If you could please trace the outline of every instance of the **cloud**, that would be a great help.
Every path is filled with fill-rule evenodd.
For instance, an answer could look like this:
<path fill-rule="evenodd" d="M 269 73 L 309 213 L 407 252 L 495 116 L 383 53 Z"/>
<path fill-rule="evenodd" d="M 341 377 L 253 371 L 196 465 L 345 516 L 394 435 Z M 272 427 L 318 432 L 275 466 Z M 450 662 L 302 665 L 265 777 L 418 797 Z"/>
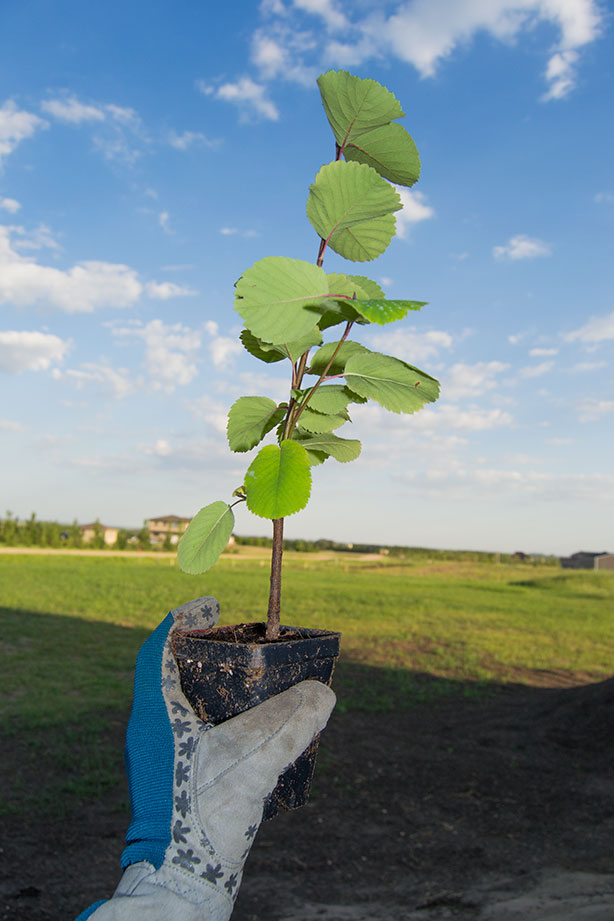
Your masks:
<path fill-rule="evenodd" d="M 229 227 L 222 227 L 219 231 L 221 235 L 226 236 L 231 236 L 238 235 L 245 238 L 252 238 L 258 236 L 258 232 L 252 229 L 242 230 L 235 227 Z"/>
<path fill-rule="evenodd" d="M 554 356 L 558 354 L 559 350 L 556 348 L 543 348 L 537 347 L 531 349 L 528 354 L 532 357 L 539 357 Z"/>
<path fill-rule="evenodd" d="M 536 238 L 531 238 L 522 234 L 511 237 L 505 245 L 493 247 L 493 255 L 496 260 L 507 260 L 514 261 L 533 258 L 550 256 L 552 251 L 551 245 L 543 241 Z"/>
<path fill-rule="evenodd" d="M 75 96 L 69 98 L 46 100 L 41 103 L 41 109 L 47 114 L 59 120 L 67 123 L 76 124 L 83 122 L 95 122 L 104 121 L 106 117 L 105 112 L 99 107 L 85 104 L 78 101 Z"/>
<path fill-rule="evenodd" d="M 599 37 L 605 16 L 597 0 L 417 0 L 384 4 L 356 4 L 351 18 L 349 3 L 345 13 L 341 5 L 330 0 L 294 0 L 286 5 L 276 0 L 267 0 L 259 7 L 267 23 L 254 33 L 251 58 L 264 81 L 282 79 L 302 82 L 311 69 L 321 70 L 322 65 L 338 67 L 360 66 L 369 60 L 392 56 L 414 67 L 424 79 L 434 77 L 443 64 L 457 54 L 470 48 L 476 37 L 485 33 L 496 41 L 509 46 L 535 31 L 536 26 L 546 24 L 554 33 L 554 41 L 547 50 L 548 58 L 544 68 L 546 90 L 540 98 L 544 101 L 564 99 L 575 88 L 581 50 Z M 313 22 L 315 16 L 321 21 L 328 35 L 322 36 Z"/>
<path fill-rule="evenodd" d="M 21 208 L 21 204 L 17 200 L 10 198 L 6 197 L 4 198 L 0 198 L 0 209 L 6 210 L 10 213 L 14 214 Z"/>
<path fill-rule="evenodd" d="M 614 203 L 614 192 L 608 192 L 600 192 L 595 194 L 594 199 L 595 203 L 600 204 L 610 204 Z"/>
<path fill-rule="evenodd" d="M 217 432 L 226 435 L 226 431 L 229 407 L 215 400 L 208 395 L 203 396 L 189 403 L 188 408 L 193 414 L 202 419 Z"/>
<path fill-rule="evenodd" d="M 268 97 L 266 87 L 253 81 L 250 77 L 242 77 L 234 83 L 225 83 L 216 87 L 208 85 L 202 81 L 198 81 L 197 86 L 204 95 L 211 95 L 217 99 L 231 103 L 238 108 L 241 122 L 251 123 L 255 121 L 266 120 L 277 121 L 279 117 L 279 112 L 275 104 Z"/>
<path fill-rule="evenodd" d="M 165 233 L 172 235 L 174 232 L 169 225 L 170 216 L 168 211 L 164 211 L 159 214 L 158 219 L 159 226 L 162 228 Z"/>
<path fill-rule="evenodd" d="M 223 368 L 228 366 L 230 357 L 242 351 L 242 345 L 234 338 L 217 336 L 208 344 L 208 351 L 216 368 Z"/>
<path fill-rule="evenodd" d="M 587 398 L 579 403 L 578 408 L 579 414 L 578 418 L 582 422 L 596 421 L 602 418 L 602 416 L 614 413 L 614 400 L 604 400 L 596 398 Z"/>
<path fill-rule="evenodd" d="M 192 147 L 206 147 L 211 149 L 215 149 L 221 145 L 221 140 L 210 139 L 204 134 L 200 132 L 184 131 L 180 136 L 175 132 L 171 132 L 169 139 L 169 144 L 176 149 L 181 151 L 185 151 Z"/>
<path fill-rule="evenodd" d="M 125 368 L 114 368 L 105 362 L 88 362 L 81 365 L 79 369 L 69 369 L 62 375 L 59 371 L 56 376 L 58 379 L 63 376 L 75 383 L 79 391 L 89 384 L 98 384 L 101 391 L 109 394 L 118 399 L 122 399 L 134 393 L 143 386 L 142 378 L 135 378 L 132 372 Z"/>
<path fill-rule="evenodd" d="M 154 282 L 148 282 L 145 287 L 145 291 L 150 298 L 161 300 L 167 300 L 174 297 L 195 296 L 199 292 L 184 286 L 169 282 L 164 282 L 160 283 Z"/>
<path fill-rule="evenodd" d="M 395 332 L 376 333 L 371 331 L 368 340 L 368 344 L 378 349 L 384 349 L 396 354 L 402 354 L 406 360 L 413 364 L 419 365 L 423 362 L 440 354 L 441 350 L 453 348 L 454 338 L 450 333 L 440 330 L 421 331 L 416 327 L 409 327 Z"/>
<path fill-rule="evenodd" d="M 20 422 L 15 420 L 11 420 L 5 419 L 0 418 L 0 431 L 11 431 L 16 432 L 25 430 L 25 426 Z"/>
<path fill-rule="evenodd" d="M 12 100 L 8 100 L 0 108 L 0 167 L 2 163 L 2 158 L 10 155 L 22 141 L 33 136 L 36 131 L 48 127 L 48 123 L 36 115 L 25 110 L 20 110 Z"/>
<path fill-rule="evenodd" d="M 554 366 L 554 361 L 550 360 L 551 361 L 546 361 L 534 366 L 527 366 L 520 369 L 518 373 L 519 378 L 524 379 L 530 379 L 541 376 L 551 371 Z"/>
<path fill-rule="evenodd" d="M 589 373 L 607 366 L 607 362 L 603 361 L 597 361 L 595 362 L 581 362 L 574 365 L 570 370 L 574 373 Z"/>
<path fill-rule="evenodd" d="M 608 340 L 614 339 L 614 312 L 608 315 L 591 317 L 585 325 L 572 332 L 563 335 L 565 342 L 572 342 L 577 341 L 589 343 L 597 343 Z"/>
<path fill-rule="evenodd" d="M 53 365 L 62 363 L 71 346 L 71 342 L 50 334 L 37 331 L 0 331 L 0 371 L 12 374 L 18 374 L 24 371 L 36 371 L 47 370 Z"/>
<path fill-rule="evenodd" d="M 497 388 L 496 376 L 508 369 L 510 365 L 497 361 L 481 362 L 470 365 L 463 363 L 454 364 L 448 371 L 442 387 L 442 393 L 446 399 L 453 401 L 482 395 L 485 391 Z"/>
<path fill-rule="evenodd" d="M 127 338 L 134 337 L 142 340 L 145 344 L 145 365 L 152 388 L 170 393 L 178 386 L 187 386 L 198 374 L 197 358 L 201 348 L 201 336 L 199 332 L 180 324 L 168 325 L 159 319 L 154 319 L 144 325 L 138 324 L 131 327 L 115 327 L 112 331 L 116 338 Z"/>
<path fill-rule="evenodd" d="M 43 111 L 56 120 L 66 125 L 77 126 L 83 124 L 95 126 L 97 132 L 92 138 L 94 149 L 100 152 L 106 160 L 132 165 L 142 154 L 142 146 L 148 143 L 140 117 L 132 108 L 119 106 L 112 103 L 83 103 L 73 94 L 65 94 L 44 101 L 40 104 Z"/>
<path fill-rule="evenodd" d="M 413 225 L 422 221 L 427 220 L 435 216 L 435 211 L 427 202 L 426 196 L 422 193 L 418 191 L 413 191 L 403 188 L 395 187 L 401 199 L 403 209 L 395 213 L 396 219 L 397 237 L 405 238 Z"/>
<path fill-rule="evenodd" d="M 39 233 L 28 243 L 19 239 L 15 242 L 11 238 L 11 231 L 19 237 L 24 229 L 0 226 L 0 303 L 10 303 L 18 307 L 28 306 L 41 302 L 54 306 L 68 313 L 79 313 L 90 312 L 98 308 L 124 308 L 134 305 L 145 292 L 151 298 L 164 299 L 196 293 L 188 289 L 171 283 L 141 282 L 136 271 L 129 266 L 99 261 L 83 261 L 66 270 L 40 264 L 32 257 L 26 257 L 17 251 L 19 247 L 38 248 L 43 245 L 56 246 L 49 234 Z"/>
<path fill-rule="evenodd" d="M 614 499 L 614 476 L 610 474 L 557 474 L 527 470 L 515 470 L 477 467 L 469 469 L 430 469 L 423 476 L 410 478 L 411 482 L 424 494 L 441 495 L 467 500 L 472 488 L 482 501 L 487 493 L 498 498 L 520 496 L 533 501 L 593 501 L 606 502 Z"/>

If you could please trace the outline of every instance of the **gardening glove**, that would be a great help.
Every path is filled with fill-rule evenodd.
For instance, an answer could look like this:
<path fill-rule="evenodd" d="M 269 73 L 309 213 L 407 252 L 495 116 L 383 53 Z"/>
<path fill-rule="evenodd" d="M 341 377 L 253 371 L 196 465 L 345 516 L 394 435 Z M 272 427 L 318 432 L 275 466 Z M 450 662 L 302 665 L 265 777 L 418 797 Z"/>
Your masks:
<path fill-rule="evenodd" d="M 193 712 L 181 690 L 177 666 L 171 648 L 172 632 L 183 629 L 202 629 L 216 624 L 220 608 L 215 598 L 203 597 L 171 611 L 140 649 L 136 664 L 133 707 L 128 727 L 125 753 L 131 804 L 131 822 L 126 836 L 127 846 L 122 855 L 123 876 L 111 900 L 93 904 L 76 921 L 228 921 L 242 876 L 243 866 L 262 818 L 264 801 L 276 785 L 279 775 L 307 748 L 314 736 L 324 728 L 336 700 L 332 691 L 318 681 L 306 681 L 217 726 L 203 723 Z"/>

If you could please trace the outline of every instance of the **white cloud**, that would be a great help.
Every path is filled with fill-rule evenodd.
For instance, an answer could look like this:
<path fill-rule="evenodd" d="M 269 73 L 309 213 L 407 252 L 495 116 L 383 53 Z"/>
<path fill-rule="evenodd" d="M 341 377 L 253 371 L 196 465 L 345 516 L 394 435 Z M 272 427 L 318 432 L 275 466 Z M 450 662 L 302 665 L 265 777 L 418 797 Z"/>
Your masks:
<path fill-rule="evenodd" d="M 246 122 L 258 121 L 263 119 L 275 121 L 279 120 L 279 112 L 276 106 L 268 97 L 266 87 L 253 81 L 250 77 L 242 77 L 234 83 L 225 83 L 216 87 L 209 86 L 202 81 L 198 82 L 197 87 L 206 95 L 211 95 L 217 99 L 229 102 L 237 106 L 240 114 L 240 120 Z"/>
<path fill-rule="evenodd" d="M 593 362 L 581 362 L 574 365 L 571 369 L 572 372 L 577 373 L 589 373 L 607 366 L 607 362 L 603 361 L 597 361 Z"/>
<path fill-rule="evenodd" d="M 145 454 L 161 457 L 168 457 L 172 452 L 172 448 L 169 441 L 165 439 L 158 439 L 154 446 L 145 446 L 143 450 Z"/>
<path fill-rule="evenodd" d="M 180 135 L 173 131 L 169 138 L 169 144 L 176 149 L 181 151 L 185 151 L 192 147 L 200 147 L 215 148 L 220 146 L 221 141 L 209 139 L 206 135 L 201 132 L 185 131 Z"/>
<path fill-rule="evenodd" d="M 174 232 L 169 225 L 170 216 L 168 211 L 164 211 L 159 214 L 158 219 L 159 226 L 164 230 L 164 232 L 172 235 Z"/>
<path fill-rule="evenodd" d="M 442 393 L 446 399 L 454 401 L 469 397 L 482 395 L 486 391 L 497 387 L 496 376 L 509 368 L 509 365 L 498 361 L 489 362 L 480 362 L 470 365 L 463 363 L 454 364 L 448 371 L 442 387 Z"/>
<path fill-rule="evenodd" d="M 368 344 L 378 349 L 386 350 L 396 355 L 402 355 L 404 360 L 416 365 L 436 356 L 444 349 L 450 349 L 454 343 L 453 337 L 450 333 L 440 330 L 421 331 L 416 327 L 409 327 L 395 332 L 371 332 L 368 338 Z"/>
<path fill-rule="evenodd" d="M 600 420 L 602 416 L 614 413 L 614 400 L 606 400 L 595 398 L 586 398 L 578 405 L 579 415 L 578 417 L 581 422 L 595 421 Z"/>
<path fill-rule="evenodd" d="M 226 434 L 229 406 L 221 403 L 213 399 L 208 395 L 204 395 L 188 404 L 188 409 L 198 417 L 202 419 L 216 431 L 224 435 Z"/>
<path fill-rule="evenodd" d="M 546 23 L 554 32 L 544 73 L 547 88 L 541 100 L 558 100 L 568 95 L 576 85 L 581 50 L 599 36 L 605 15 L 597 0 L 417 0 L 384 4 L 358 4 L 354 6 L 354 18 L 350 20 L 349 4 L 346 13 L 333 0 L 295 0 L 287 6 L 277 0 L 268 0 L 261 4 L 261 11 L 269 21 L 255 33 L 252 49 L 252 62 L 258 67 L 262 79 L 303 80 L 312 65 L 321 70 L 323 65 L 340 67 L 359 66 L 370 60 L 392 55 L 416 68 L 422 77 L 433 77 L 444 62 L 460 51 L 468 49 L 476 37 L 483 33 L 508 46 L 535 31 L 536 26 Z M 304 14 L 319 16 L 329 33 L 329 41 L 323 40 Z"/>
<path fill-rule="evenodd" d="M 552 251 L 550 244 L 536 238 L 532 238 L 521 234 L 510 238 L 507 244 L 494 247 L 492 252 L 495 259 L 500 260 L 509 260 L 514 261 L 533 258 L 550 256 Z"/>
<path fill-rule="evenodd" d="M 435 216 L 435 211 L 427 202 L 426 196 L 423 193 L 403 188 L 395 187 L 400 196 L 403 208 L 395 213 L 396 219 L 397 237 L 405 238 L 413 225 L 422 221 L 427 220 Z"/>
<path fill-rule="evenodd" d="M 614 476 L 610 474 L 557 474 L 528 470 L 522 471 L 480 467 L 468 469 L 431 469 L 422 477 L 410 479 L 423 492 L 466 500 L 473 487 L 482 500 L 488 491 L 498 498 L 521 496 L 533 501 L 582 501 L 593 500 L 605 502 L 614 500 Z"/>
<path fill-rule="evenodd" d="M 187 386 L 198 374 L 197 360 L 201 347 L 201 337 L 199 332 L 181 324 L 165 325 L 161 319 L 155 319 L 143 326 L 139 324 L 131 327 L 117 327 L 113 329 L 113 335 L 119 338 L 135 337 L 145 342 L 145 364 L 152 388 L 170 393 L 178 386 Z"/>
<path fill-rule="evenodd" d="M 104 111 L 96 106 L 89 105 L 79 102 L 75 96 L 72 96 L 67 98 L 46 100 L 41 103 L 41 109 L 47 114 L 61 121 L 73 124 L 78 124 L 82 122 L 95 122 L 104 121 L 106 116 Z"/>
<path fill-rule="evenodd" d="M 34 114 L 18 108 L 12 100 L 8 100 L 0 108 L 0 167 L 2 163 L 2 158 L 11 154 L 20 142 L 33 136 L 37 130 L 48 127 L 48 123 Z"/>
<path fill-rule="evenodd" d="M 235 339 L 228 337 L 220 337 L 218 336 L 211 341 L 208 346 L 208 351 L 216 368 L 223 368 L 228 366 L 230 357 L 242 351 L 242 345 Z"/>
<path fill-rule="evenodd" d="M 11 420 L 5 419 L 0 418 L 0 431 L 11 431 L 16 432 L 25 430 L 25 426 L 20 422 L 15 420 Z"/>
<path fill-rule="evenodd" d="M 238 235 L 245 238 L 252 238 L 258 236 L 258 232 L 252 229 L 242 230 L 235 227 L 226 227 L 228 226 L 220 228 L 220 234 L 224 236 L 231 236 Z"/>
<path fill-rule="evenodd" d="M 195 296 L 198 292 L 187 287 L 170 282 L 164 282 L 160 283 L 154 282 L 148 282 L 145 287 L 147 295 L 151 298 L 161 300 L 167 300 L 174 297 Z"/>
<path fill-rule="evenodd" d="M 551 361 L 546 361 L 534 366 L 527 366 L 520 369 L 518 373 L 519 378 L 524 379 L 530 379 L 541 376 L 551 371 L 554 366 L 554 361 L 550 360 Z"/>
<path fill-rule="evenodd" d="M 61 246 L 53 234 L 52 230 L 46 224 L 40 224 L 30 232 L 21 226 L 9 226 L 7 229 L 14 237 L 12 244 L 15 250 L 34 250 L 49 249 L 57 251 L 62 250 Z"/>
<path fill-rule="evenodd" d="M 10 213 L 15 214 L 21 208 L 21 204 L 16 200 L 11 198 L 6 197 L 4 198 L 0 198 L 0 209 L 6 210 Z"/>
<path fill-rule="evenodd" d="M 556 348 L 541 348 L 537 347 L 531 349 L 528 354 L 532 357 L 542 357 L 553 356 L 557 355 L 559 350 Z"/>
<path fill-rule="evenodd" d="M 595 194 L 594 199 L 595 203 L 600 204 L 610 204 L 614 203 L 614 192 L 608 192 L 600 192 Z"/>
<path fill-rule="evenodd" d="M 68 313 L 90 312 L 97 308 L 124 308 L 135 304 L 146 290 L 149 297 L 163 299 L 196 293 L 179 285 L 151 282 L 144 286 L 135 270 L 126 265 L 95 261 L 84 261 L 66 270 L 40 264 L 32 257 L 25 257 L 18 251 L 19 247 L 38 248 L 43 245 L 58 248 L 47 228 L 40 228 L 29 241 L 21 239 L 24 229 L 0 226 L 0 303 L 10 303 L 21 307 L 43 302 L 54 306 Z M 11 232 L 18 237 L 16 241 L 11 240 Z"/>
<path fill-rule="evenodd" d="M 61 364 L 71 346 L 71 342 L 62 339 L 54 335 L 37 331 L 0 331 L 0 371 L 13 374 L 17 374 L 26 371 L 36 371 L 47 370 L 53 365 Z"/>
<path fill-rule="evenodd" d="M 98 384 L 102 392 L 109 393 L 117 399 L 122 399 L 136 392 L 143 384 L 142 379 L 134 377 L 133 373 L 125 368 L 113 368 L 105 362 L 90 362 L 81 364 L 80 369 L 68 369 L 65 373 L 66 378 L 74 382 L 79 390 L 83 389 L 87 384 Z"/>
<path fill-rule="evenodd" d="M 591 317 L 585 325 L 576 330 L 564 335 L 563 339 L 567 342 L 572 342 L 577 341 L 589 343 L 597 343 L 608 340 L 614 339 L 614 312 L 600 317 Z"/>

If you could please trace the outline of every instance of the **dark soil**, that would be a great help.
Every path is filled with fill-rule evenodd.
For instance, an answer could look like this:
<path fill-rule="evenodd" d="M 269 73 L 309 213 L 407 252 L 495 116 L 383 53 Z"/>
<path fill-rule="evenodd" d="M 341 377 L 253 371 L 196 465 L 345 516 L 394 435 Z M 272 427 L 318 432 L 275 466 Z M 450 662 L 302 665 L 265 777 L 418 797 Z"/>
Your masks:
<path fill-rule="evenodd" d="M 517 886 L 526 889 L 548 868 L 604 874 L 614 874 L 614 683 L 554 689 L 509 684 L 475 700 L 462 695 L 463 687 L 445 695 L 431 693 L 438 680 L 423 677 L 424 701 L 407 709 L 383 713 L 335 713 L 322 737 L 318 770 L 310 804 L 262 825 L 250 857 L 232 921 L 356 921 L 495 917 L 480 911 L 488 887 Z M 94 900 L 110 895 L 118 879 L 118 862 L 128 818 L 121 760 L 124 727 L 119 722 L 97 733 L 103 757 L 99 790 L 78 790 L 79 739 L 72 737 L 70 759 L 60 765 L 44 751 L 51 738 L 38 737 L 40 762 L 18 736 L 3 739 L 2 790 L 13 806 L 3 820 L 0 887 L 0 918 L 10 921 L 69 921 Z M 344 669 L 339 669 L 338 686 L 343 700 Z"/>

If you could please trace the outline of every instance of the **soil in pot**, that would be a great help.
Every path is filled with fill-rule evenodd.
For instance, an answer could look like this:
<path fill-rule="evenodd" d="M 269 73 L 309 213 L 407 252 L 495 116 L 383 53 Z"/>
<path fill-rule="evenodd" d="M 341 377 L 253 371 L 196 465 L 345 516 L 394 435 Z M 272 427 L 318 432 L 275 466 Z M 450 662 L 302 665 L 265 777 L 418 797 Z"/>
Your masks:
<path fill-rule="evenodd" d="M 265 640 L 265 625 L 260 622 L 230 626 L 217 627 L 198 631 L 178 631 L 173 638 L 173 650 L 178 666 L 183 690 L 192 707 L 204 722 L 218 724 L 307 679 L 316 679 L 330 686 L 339 649 L 340 634 L 322 630 L 282 626 L 278 640 L 270 641 Z M 319 741 L 317 736 L 309 748 L 281 775 L 277 786 L 265 803 L 264 819 L 272 818 L 280 810 L 294 809 L 306 803 L 313 774 Z"/>

